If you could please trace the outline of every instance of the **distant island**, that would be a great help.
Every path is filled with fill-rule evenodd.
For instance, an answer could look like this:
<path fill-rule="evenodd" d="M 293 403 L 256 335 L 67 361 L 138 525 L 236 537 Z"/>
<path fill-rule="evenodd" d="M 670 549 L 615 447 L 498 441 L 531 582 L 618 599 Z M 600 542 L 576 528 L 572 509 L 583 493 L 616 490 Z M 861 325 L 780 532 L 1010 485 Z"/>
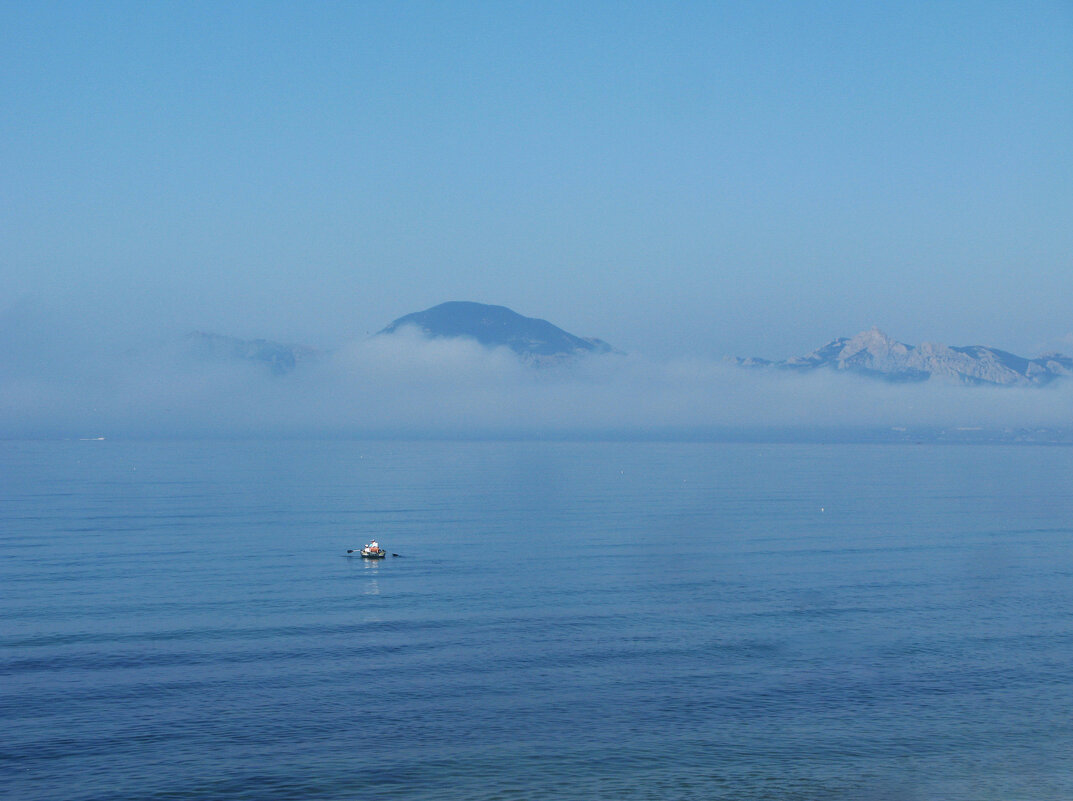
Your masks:
<path fill-rule="evenodd" d="M 575 336 L 545 320 L 523 316 L 506 307 L 465 301 L 451 301 L 397 318 L 374 336 L 391 336 L 410 326 L 431 339 L 469 338 L 486 347 L 507 347 L 526 363 L 538 366 L 545 366 L 589 354 L 621 353 L 601 339 Z M 246 339 L 198 331 L 186 335 L 184 344 L 186 352 L 198 359 L 218 361 L 237 361 L 263 365 L 274 375 L 285 375 L 325 357 L 325 353 L 309 346 L 283 343 L 265 339 Z"/>
<path fill-rule="evenodd" d="M 381 330 L 378 335 L 390 335 L 408 326 L 415 328 L 429 338 L 470 338 L 487 347 L 506 347 L 527 361 L 541 363 L 580 355 L 612 353 L 614 349 L 607 343 L 597 338 L 583 338 L 567 332 L 545 320 L 523 316 L 506 307 L 465 301 L 452 301 L 400 317 Z"/>
<path fill-rule="evenodd" d="M 734 363 L 747 368 L 769 368 L 801 372 L 828 370 L 859 374 L 893 382 L 920 382 L 936 377 L 945 377 L 968 385 L 1042 386 L 1058 378 L 1073 375 L 1073 358 L 1054 353 L 1030 359 L 986 346 L 951 346 L 934 343 L 925 343 L 915 346 L 893 340 L 876 327 L 850 338 L 838 338 L 807 355 L 778 361 L 755 358 L 735 358 Z"/>
<path fill-rule="evenodd" d="M 893 383 L 920 382 L 939 377 L 969 385 L 1040 387 L 1060 378 L 1073 376 L 1073 359 L 1056 352 L 1029 359 L 996 348 L 979 345 L 964 346 L 924 343 L 914 346 L 894 340 L 875 327 L 849 338 L 838 338 L 808 354 L 780 361 L 754 357 L 729 360 L 742 368 L 781 370 L 802 373 L 824 370 L 862 375 Z M 397 318 L 378 332 L 375 337 L 393 336 L 410 327 L 429 339 L 467 338 L 489 348 L 507 348 L 524 362 L 536 366 L 545 366 L 589 355 L 617 354 L 622 353 L 601 339 L 574 335 L 543 319 L 526 317 L 504 306 L 454 300 Z M 305 345 L 280 343 L 265 339 L 249 340 L 197 331 L 186 336 L 186 350 L 198 359 L 240 361 L 262 365 L 275 375 L 285 375 L 324 358 L 327 354 Z"/>

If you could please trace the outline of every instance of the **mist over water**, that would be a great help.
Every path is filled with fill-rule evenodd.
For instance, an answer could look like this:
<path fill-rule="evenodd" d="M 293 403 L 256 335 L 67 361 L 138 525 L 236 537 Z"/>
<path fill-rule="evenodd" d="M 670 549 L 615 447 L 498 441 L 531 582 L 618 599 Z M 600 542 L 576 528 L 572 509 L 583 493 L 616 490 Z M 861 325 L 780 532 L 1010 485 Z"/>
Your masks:
<path fill-rule="evenodd" d="M 694 357 L 658 360 L 641 355 L 593 355 L 538 368 L 525 364 L 507 349 L 489 349 L 467 339 L 426 339 L 409 329 L 393 335 L 355 340 L 281 376 L 252 361 L 198 359 L 181 347 L 180 339 L 129 343 L 83 341 L 19 350 L 0 369 L 0 436 L 275 436 L 306 435 L 525 436 L 558 435 L 685 436 L 738 429 L 837 429 L 910 427 L 1067 427 L 1073 417 L 1073 382 L 1062 380 L 1043 388 L 971 387 L 934 378 L 926 383 L 894 384 L 833 372 L 797 374 L 768 370 L 744 370 L 724 361 Z"/>

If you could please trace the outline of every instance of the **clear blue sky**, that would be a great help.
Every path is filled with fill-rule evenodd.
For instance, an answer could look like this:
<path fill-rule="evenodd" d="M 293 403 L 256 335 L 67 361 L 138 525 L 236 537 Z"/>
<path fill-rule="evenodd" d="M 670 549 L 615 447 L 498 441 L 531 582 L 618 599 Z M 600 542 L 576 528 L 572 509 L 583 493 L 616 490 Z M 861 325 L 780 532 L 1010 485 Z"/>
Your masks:
<path fill-rule="evenodd" d="M 124 335 L 195 329 L 329 345 L 374 331 L 400 315 L 457 298 L 498 303 L 636 352 L 789 356 L 876 324 L 900 340 L 996 345 L 1028 355 L 1073 333 L 1073 9 L 1069 2 L 852 2 L 808 3 L 262 3 L 0 3 L 0 313 L 11 320 L 44 311 L 69 319 L 75 335 Z"/>

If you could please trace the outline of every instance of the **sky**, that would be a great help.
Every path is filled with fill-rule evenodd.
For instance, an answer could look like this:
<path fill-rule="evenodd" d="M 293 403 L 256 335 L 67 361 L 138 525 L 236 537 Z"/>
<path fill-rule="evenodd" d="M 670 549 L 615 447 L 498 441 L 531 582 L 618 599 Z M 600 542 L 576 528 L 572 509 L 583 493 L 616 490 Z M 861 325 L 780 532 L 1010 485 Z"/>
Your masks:
<path fill-rule="evenodd" d="M 196 3 L 2 3 L 0 12 L 0 314 L 53 313 L 85 336 L 194 329 L 331 346 L 379 329 L 399 316 L 451 299 L 501 304 L 636 353 L 788 357 L 875 325 L 901 341 L 992 345 L 1031 355 L 1073 333 L 1073 6 L 1066 2 L 853 2 L 784 3 Z"/>
<path fill-rule="evenodd" d="M 1068 2 L 855 2 L 92 3 L 0 2 L 0 332 L 9 363 L 72 361 L 92 362 L 97 353 L 198 330 L 344 350 L 400 316 L 452 299 L 500 304 L 653 361 L 718 360 L 731 355 L 784 359 L 876 325 L 899 341 L 990 345 L 1028 356 L 1073 346 L 1073 6 Z"/>

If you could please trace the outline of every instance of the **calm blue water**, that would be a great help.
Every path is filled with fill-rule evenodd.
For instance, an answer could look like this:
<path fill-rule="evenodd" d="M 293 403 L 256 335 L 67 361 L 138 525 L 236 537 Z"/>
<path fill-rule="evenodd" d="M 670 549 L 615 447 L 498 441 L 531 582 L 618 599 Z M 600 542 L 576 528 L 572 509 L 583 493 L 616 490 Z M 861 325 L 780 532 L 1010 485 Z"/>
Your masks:
<path fill-rule="evenodd" d="M 0 443 L 0 795 L 7 799 L 773 799 L 1070 799 L 1073 789 L 1073 449 L 1036 447 L 550 443 L 123 443 L 109 442 Z M 400 557 L 372 563 L 340 556 L 373 536 Z"/>

